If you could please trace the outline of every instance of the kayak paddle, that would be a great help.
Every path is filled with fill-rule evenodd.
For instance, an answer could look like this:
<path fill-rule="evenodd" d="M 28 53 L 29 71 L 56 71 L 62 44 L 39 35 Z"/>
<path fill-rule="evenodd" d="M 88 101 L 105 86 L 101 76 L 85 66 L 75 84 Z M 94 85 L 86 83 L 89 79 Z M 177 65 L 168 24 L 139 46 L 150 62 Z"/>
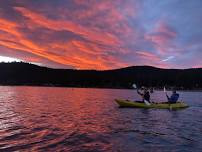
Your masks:
<path fill-rule="evenodd" d="M 138 85 L 134 84 L 131 86 L 135 89 L 137 89 L 137 86 Z"/>
<path fill-rule="evenodd" d="M 144 103 L 147 105 L 151 105 L 151 103 L 150 103 L 146 100 L 144 100 Z"/>
<path fill-rule="evenodd" d="M 164 87 L 164 91 L 168 99 L 168 97 L 167 92 L 165 86 Z M 169 104 L 169 109 L 172 110 L 172 107 L 170 103 Z M 169 102 L 169 101 L 168 100 L 168 102 Z"/>
<path fill-rule="evenodd" d="M 166 94 L 166 89 L 164 85 L 164 91 Z"/>

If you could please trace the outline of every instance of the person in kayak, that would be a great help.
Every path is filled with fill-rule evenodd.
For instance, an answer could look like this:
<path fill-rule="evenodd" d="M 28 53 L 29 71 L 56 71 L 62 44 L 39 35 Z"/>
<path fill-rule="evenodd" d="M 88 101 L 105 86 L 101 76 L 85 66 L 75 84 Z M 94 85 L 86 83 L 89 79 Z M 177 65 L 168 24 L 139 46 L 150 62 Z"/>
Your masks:
<path fill-rule="evenodd" d="M 176 103 L 178 100 L 179 98 L 179 94 L 175 91 L 177 90 L 173 90 L 172 93 L 173 94 L 169 97 L 167 94 L 166 92 L 166 95 L 169 103 Z"/>
<path fill-rule="evenodd" d="M 148 89 L 146 88 L 145 87 L 143 93 L 141 92 L 137 89 L 137 93 L 142 96 L 143 99 L 142 102 L 145 102 L 145 100 L 150 103 L 150 93 Z"/>

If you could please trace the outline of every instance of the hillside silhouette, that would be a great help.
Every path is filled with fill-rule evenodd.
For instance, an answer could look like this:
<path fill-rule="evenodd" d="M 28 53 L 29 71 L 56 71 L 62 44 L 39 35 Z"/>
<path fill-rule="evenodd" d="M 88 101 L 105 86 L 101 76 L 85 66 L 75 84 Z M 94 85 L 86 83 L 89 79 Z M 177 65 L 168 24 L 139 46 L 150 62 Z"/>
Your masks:
<path fill-rule="evenodd" d="M 131 88 L 132 84 L 135 83 L 139 86 L 144 86 L 160 88 L 164 86 L 171 87 L 175 87 L 179 89 L 202 89 L 202 68 L 192 69 L 163 69 L 147 66 L 136 66 L 119 69 L 113 70 L 100 71 L 92 70 L 85 70 L 63 69 L 53 69 L 45 67 L 41 67 L 33 64 L 18 62 L 13 63 L 0 63 L 0 85 L 19 85 L 42 86 L 51 86 L 74 87 L 85 87 L 108 88 Z"/>

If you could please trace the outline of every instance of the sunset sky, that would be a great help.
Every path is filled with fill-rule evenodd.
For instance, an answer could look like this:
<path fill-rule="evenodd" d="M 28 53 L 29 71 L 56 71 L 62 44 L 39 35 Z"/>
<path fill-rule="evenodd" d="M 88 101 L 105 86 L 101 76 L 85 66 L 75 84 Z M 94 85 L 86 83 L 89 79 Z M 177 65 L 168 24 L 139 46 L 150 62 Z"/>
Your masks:
<path fill-rule="evenodd" d="M 105 69 L 111 69 L 139 65 L 147 65 L 165 68 L 181 68 L 202 67 L 202 0 L 17 0 L 0 0 L 0 61 L 13 60 L 20 60 L 39 64 L 45 66 L 56 68 L 96 69 L 102 70 Z"/>

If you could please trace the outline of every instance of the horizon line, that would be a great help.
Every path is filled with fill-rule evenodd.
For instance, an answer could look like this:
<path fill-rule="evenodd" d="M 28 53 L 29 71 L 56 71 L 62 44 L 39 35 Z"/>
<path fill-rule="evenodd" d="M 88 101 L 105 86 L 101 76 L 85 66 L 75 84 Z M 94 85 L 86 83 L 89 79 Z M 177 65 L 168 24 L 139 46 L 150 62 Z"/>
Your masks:
<path fill-rule="evenodd" d="M 110 69 L 103 70 L 93 69 L 78 69 L 74 68 L 76 69 L 72 68 L 56 68 L 50 67 L 43 65 L 38 64 L 36 63 L 21 61 L 13 61 L 9 62 L 0 62 L 1 65 L 2 63 L 5 64 L 20 63 L 34 65 L 40 67 L 52 69 L 65 70 L 71 70 L 86 71 L 108 71 L 119 70 L 128 68 L 139 67 L 149 67 L 158 69 L 169 70 L 182 70 L 197 69 L 202 69 L 202 67 L 198 67 L 186 68 L 162 68 L 154 66 L 148 65 L 134 65 L 125 67 Z"/>

